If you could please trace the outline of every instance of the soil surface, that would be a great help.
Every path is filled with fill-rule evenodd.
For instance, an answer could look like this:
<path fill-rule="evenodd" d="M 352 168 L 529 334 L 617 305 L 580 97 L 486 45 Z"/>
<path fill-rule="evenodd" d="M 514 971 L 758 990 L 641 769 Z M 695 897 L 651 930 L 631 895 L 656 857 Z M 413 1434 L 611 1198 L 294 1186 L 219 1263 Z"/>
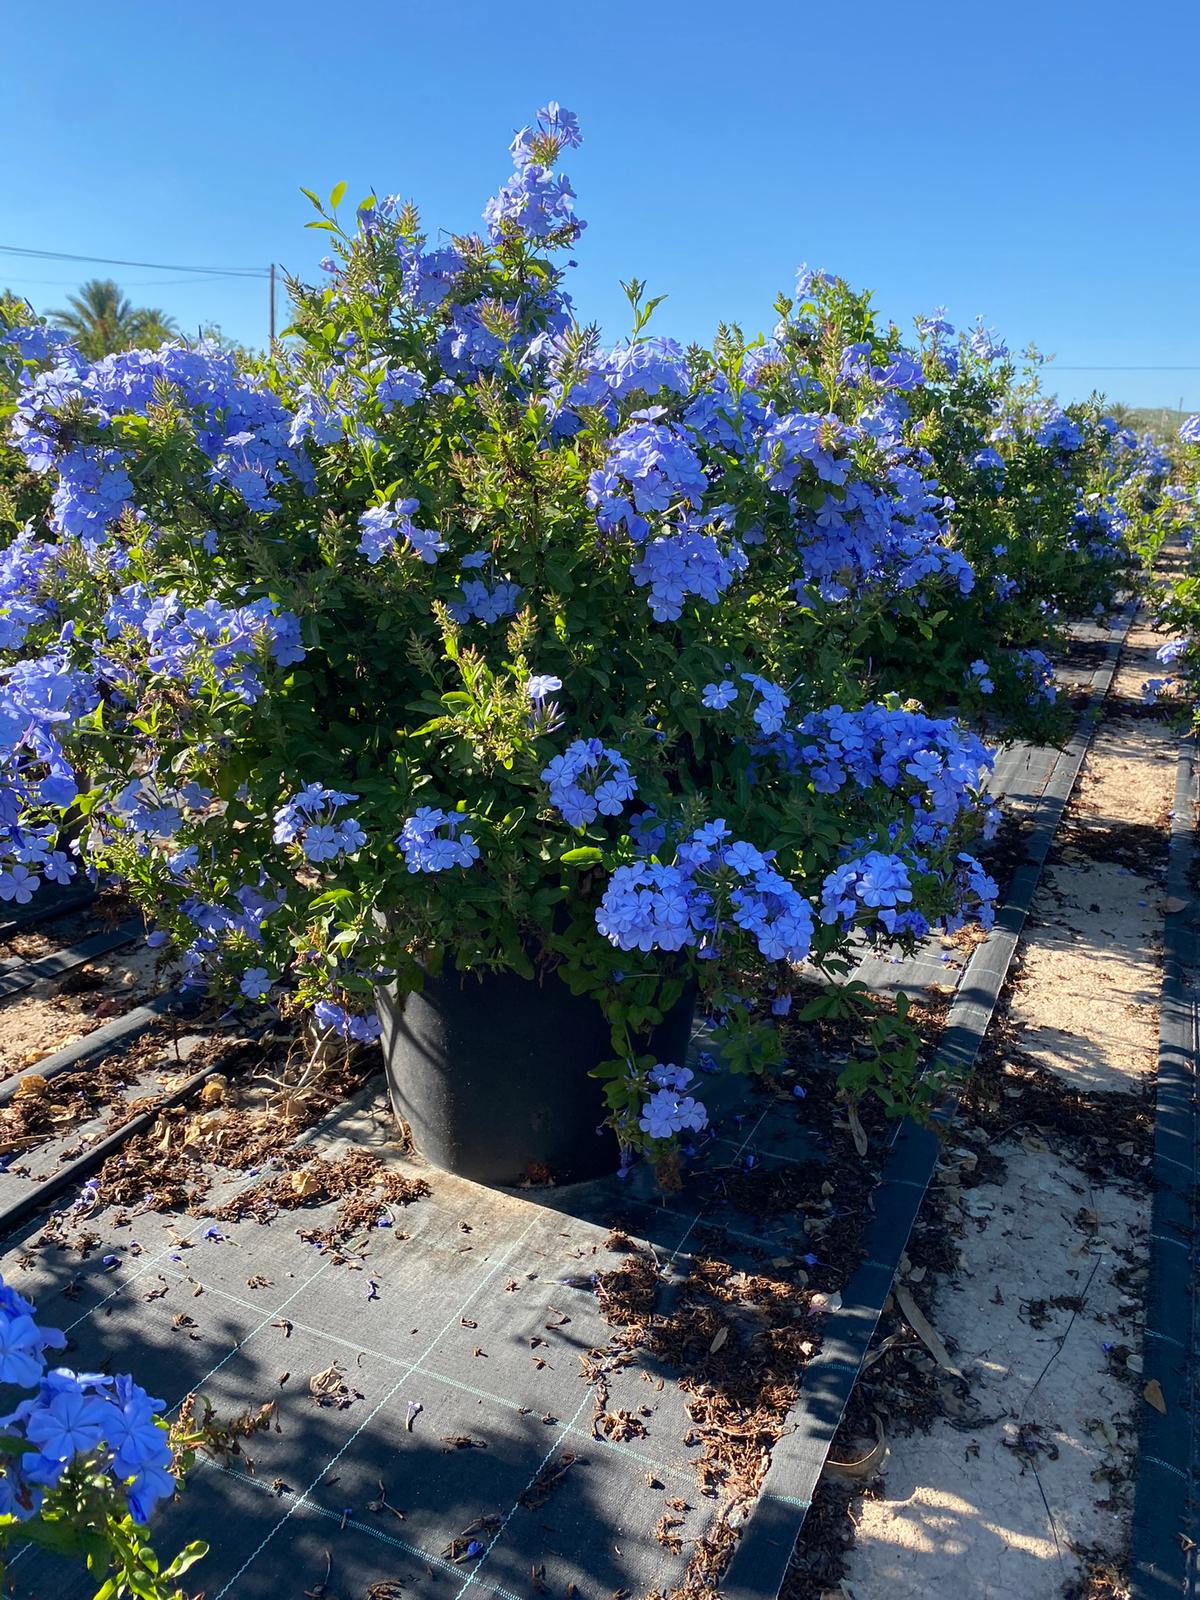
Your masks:
<path fill-rule="evenodd" d="M 67 970 L 56 978 L 37 980 L 30 988 L 0 1000 L 0 1080 L 30 1067 L 165 989 L 173 979 L 158 953 L 147 948 L 139 933 L 130 943 Z M 91 907 L 18 932 L 0 943 L 0 959 L 10 962 L 34 962 L 102 932 L 115 930 L 134 916 L 131 906 L 122 895 L 107 891 Z"/>
<path fill-rule="evenodd" d="M 1003 999 L 912 1250 L 910 1276 L 901 1282 L 838 1442 L 839 1460 L 861 1459 L 882 1433 L 889 1445 L 880 1471 L 864 1484 L 827 1483 L 793 1564 L 788 1599 L 906 1600 L 947 1593 L 961 1600 L 1046 1600 L 1126 1592 L 1121 1574 L 1132 1501 L 1132 1463 L 1142 1391 L 1140 1349 L 1166 852 L 1178 741 L 1171 727 L 1145 715 L 1142 690 L 1161 639 L 1140 617 L 1133 628 L 1057 843 L 1039 886 Z M 944 1344 L 942 1364 L 915 1333 L 897 1300 L 909 1293 Z"/>

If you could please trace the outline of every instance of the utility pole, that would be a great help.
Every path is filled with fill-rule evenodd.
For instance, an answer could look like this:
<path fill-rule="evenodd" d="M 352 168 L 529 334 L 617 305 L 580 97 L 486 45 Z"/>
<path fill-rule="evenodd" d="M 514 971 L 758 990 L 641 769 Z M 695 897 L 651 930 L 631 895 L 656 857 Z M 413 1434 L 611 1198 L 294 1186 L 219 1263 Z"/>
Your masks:
<path fill-rule="evenodd" d="M 271 262 L 269 269 L 269 334 L 271 345 L 275 342 L 276 330 L 276 272 L 275 263 Z"/>

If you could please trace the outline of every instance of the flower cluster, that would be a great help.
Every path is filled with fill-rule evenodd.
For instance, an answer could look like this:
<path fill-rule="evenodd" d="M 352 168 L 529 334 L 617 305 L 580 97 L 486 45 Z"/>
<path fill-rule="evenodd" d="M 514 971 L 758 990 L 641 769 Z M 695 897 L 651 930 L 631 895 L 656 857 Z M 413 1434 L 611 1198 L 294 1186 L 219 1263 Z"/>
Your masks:
<path fill-rule="evenodd" d="M 734 928 L 750 934 L 760 955 L 768 962 L 802 962 L 810 952 L 813 928 L 812 907 L 791 882 L 771 864 L 774 852 L 763 852 L 747 842 L 731 840 L 727 825 L 719 820 L 698 830 L 678 844 L 673 862 L 635 861 L 615 870 L 594 917 L 599 930 L 616 948 L 673 951 L 694 947 L 702 959 L 713 960 L 723 955 Z"/>
<path fill-rule="evenodd" d="M 156 1419 L 165 1404 L 149 1397 L 131 1377 L 92 1373 L 78 1374 L 62 1367 L 48 1371 L 45 1351 L 66 1345 L 64 1334 L 36 1323 L 34 1307 L 0 1278 L 0 1382 L 35 1391 L 0 1421 L 9 1445 L 0 1464 L 0 1514 L 23 1520 L 37 1516 L 48 1494 L 57 1488 L 68 1474 L 105 1475 L 122 1494 L 136 1523 L 145 1524 L 157 1503 L 175 1492 L 175 1480 L 171 1473 L 172 1451 L 166 1430 Z"/>
<path fill-rule="evenodd" d="M 480 858 L 479 848 L 472 834 L 463 826 L 467 819 L 460 813 L 422 806 L 417 812 L 406 820 L 397 841 L 410 873 L 437 873 L 456 867 L 469 867 Z"/>
<path fill-rule="evenodd" d="M 700 522 L 663 533 L 648 540 L 630 570 L 637 586 L 649 587 L 649 604 L 656 621 L 678 620 L 688 595 L 696 595 L 711 604 L 716 603 L 738 574 L 748 569 L 748 559 L 740 543 L 732 538 L 724 550 L 718 536 L 709 529 L 723 520 L 719 511 Z"/>
<path fill-rule="evenodd" d="M 840 866 L 826 878 L 822 888 L 821 920 L 825 923 L 839 923 L 846 927 L 851 926 L 865 909 L 869 921 L 877 921 L 890 933 L 895 932 L 914 896 L 907 863 L 901 856 L 873 851 Z"/>
<path fill-rule="evenodd" d="M 667 1063 L 658 1063 L 648 1072 L 648 1083 L 652 1091 L 642 1107 L 639 1122 L 640 1129 L 652 1140 L 668 1139 L 684 1131 L 700 1132 L 707 1124 L 707 1111 L 703 1104 L 687 1091 L 693 1080 L 693 1074 L 690 1069 Z"/>
<path fill-rule="evenodd" d="M 367 843 L 367 836 L 358 821 L 352 817 L 336 818 L 337 810 L 359 798 L 355 794 L 339 792 L 314 783 L 307 785 L 275 811 L 273 837 L 275 844 L 297 845 L 306 860 L 313 863 L 324 863 L 343 855 L 353 855 Z"/>
<path fill-rule="evenodd" d="M 280 666 L 292 665 L 304 659 L 297 618 L 289 612 L 279 613 L 273 601 L 264 598 L 240 607 L 226 607 L 212 597 L 199 606 L 185 606 L 175 593 L 153 595 L 144 583 L 138 582 L 118 590 L 103 616 L 107 640 L 125 639 L 145 648 L 137 651 L 135 672 L 143 662 L 150 672 L 178 681 L 194 694 L 211 685 L 218 693 L 229 693 L 248 704 L 254 704 L 264 692 L 263 680 L 253 663 L 269 660 Z M 98 677 L 125 686 L 128 682 L 126 663 L 114 657 L 98 661 Z"/>
<path fill-rule="evenodd" d="M 58 364 L 28 380 L 16 407 L 11 437 L 33 470 L 55 473 L 56 483 L 51 499 L 51 526 L 90 543 L 104 540 L 114 522 L 136 499 L 125 456 L 123 418 L 143 418 L 174 405 L 188 442 L 199 456 L 208 487 L 253 512 L 266 513 L 278 508 L 278 492 L 287 478 L 307 485 L 312 468 L 290 441 L 292 416 L 263 384 L 248 380 L 231 353 L 208 341 L 192 346 L 169 344 L 157 351 L 129 350 L 88 365 L 68 346 L 56 349 Z M 65 410 L 72 416 L 70 425 L 61 418 Z"/>
<path fill-rule="evenodd" d="M 978 737 L 950 719 L 937 719 L 896 704 L 871 703 L 856 712 L 838 706 L 805 717 L 777 743 L 780 754 L 793 766 L 807 770 L 816 793 L 834 794 L 850 788 L 866 792 L 879 785 L 906 795 L 913 838 L 921 845 L 940 843 L 960 816 L 978 808 L 981 776 L 992 768 L 994 756 Z"/>
<path fill-rule="evenodd" d="M 616 816 L 637 791 L 637 785 L 625 760 L 617 750 L 603 745 L 599 739 L 576 740 L 560 755 L 555 757 L 540 774 L 548 787 L 550 803 L 571 827 L 579 827 L 593 822 L 598 815 Z"/>
<path fill-rule="evenodd" d="M 435 531 L 417 527 L 412 519 L 419 506 L 418 500 L 410 498 L 396 501 L 393 506 L 371 507 L 360 516 L 359 523 L 362 532 L 358 547 L 371 565 L 375 565 L 396 548 L 397 538 L 403 538 L 412 552 L 423 562 L 431 564 L 448 548 L 444 539 Z"/>

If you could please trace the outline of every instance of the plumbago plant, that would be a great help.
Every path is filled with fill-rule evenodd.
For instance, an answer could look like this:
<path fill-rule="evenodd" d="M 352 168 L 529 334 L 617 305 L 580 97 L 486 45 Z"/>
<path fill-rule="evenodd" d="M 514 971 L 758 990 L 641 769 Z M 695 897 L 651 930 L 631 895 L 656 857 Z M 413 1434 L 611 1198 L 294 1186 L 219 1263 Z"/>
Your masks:
<path fill-rule="evenodd" d="M 1065 732 L 1065 716 L 1057 702 L 1047 651 L 1063 643 L 1065 623 L 1084 616 L 1103 617 L 1136 581 L 1132 512 L 1145 500 L 1156 503 L 1167 463 L 1148 436 L 1139 441 L 1103 416 L 1096 401 L 1063 408 L 1039 390 L 1040 357 L 1031 349 L 1020 364 L 982 322 L 958 336 L 941 311 L 917 320 L 927 381 L 914 403 L 921 416 L 920 438 L 929 450 L 954 508 L 951 519 L 955 537 L 971 561 L 978 580 L 969 598 L 946 618 L 939 634 L 940 685 L 925 690 L 930 698 L 949 699 L 959 682 L 963 713 L 1001 731 L 1054 741 Z"/>
<path fill-rule="evenodd" d="M 1200 416 L 1189 416 L 1180 427 L 1176 469 L 1157 517 L 1149 520 L 1144 542 L 1148 560 L 1155 556 L 1167 538 L 1174 536 L 1186 547 L 1181 572 L 1158 585 L 1153 598 L 1159 625 L 1179 635 L 1158 649 L 1158 659 L 1168 672 L 1147 685 L 1147 695 L 1196 727 L 1200 727 L 1200 573 L 1196 566 L 1195 531 L 1200 518 Z"/>
<path fill-rule="evenodd" d="M 797 300 L 779 302 L 787 337 L 750 345 L 735 327 L 688 351 L 646 332 L 655 303 L 631 282 L 632 337 L 610 349 L 575 315 L 564 281 L 582 226 L 558 159 L 581 141 L 575 118 L 552 103 L 512 143 L 514 171 L 485 209 L 485 234 L 431 244 L 412 206 L 371 195 L 343 222 L 341 185 L 310 224 L 331 237 L 321 286 L 295 284 L 288 343 L 252 369 L 211 344 L 132 351 L 93 363 L 16 330 L 5 345 L 19 382 L 10 439 L 50 492 L 46 518 L 17 530 L 0 558 L 5 661 L 0 687 L 0 747 L 5 773 L 0 896 L 20 902 L 80 866 L 117 875 L 157 920 L 152 941 L 176 946 L 190 986 L 307 1014 L 321 1038 L 372 1039 L 377 985 L 417 986 L 430 968 L 507 969 L 595 996 L 613 1027 L 607 1098 L 624 1144 L 649 1149 L 705 1117 L 682 1069 L 645 1053 L 640 1037 L 691 984 L 698 984 L 734 1068 L 767 1058 L 799 962 L 842 973 L 851 936 L 905 943 L 989 909 L 996 890 L 969 847 L 995 824 L 978 786 L 991 757 L 975 735 L 910 699 L 915 684 L 875 673 L 869 661 L 898 627 L 929 637 L 971 590 L 975 574 L 937 513 L 943 498 L 901 399 L 922 384 L 921 362 L 889 333 L 851 382 L 837 382 L 855 312 L 843 287 L 801 275 Z"/>
<path fill-rule="evenodd" d="M 918 348 L 902 348 L 895 327 L 882 328 L 866 296 L 828 273 L 801 269 L 794 299 L 781 298 L 773 335 L 746 353 L 741 370 L 758 395 L 784 411 L 802 392 L 806 405 L 870 433 L 894 458 L 884 481 L 852 483 L 816 507 L 817 536 L 805 545 L 797 596 L 841 603 L 861 584 L 887 596 L 889 604 L 862 614 L 852 640 L 871 683 L 911 691 L 931 705 L 956 709 L 998 736 L 1055 739 L 1066 727 L 1046 654 L 1070 618 L 1107 612 L 1132 570 L 1135 516 L 1155 507 L 1167 462 L 1148 437 L 1139 442 L 1101 416 L 1097 403 L 1062 409 L 1039 390 L 1036 351 L 1019 367 L 1005 345 L 981 323 L 958 335 L 941 310 L 917 320 Z M 897 552 L 892 502 L 897 490 L 907 494 L 926 540 L 910 542 L 907 562 L 881 587 L 881 565 Z M 967 559 L 955 593 L 941 597 L 920 581 L 944 555 L 930 550 L 931 532 Z"/>
<path fill-rule="evenodd" d="M 34 1306 L 0 1278 L 0 1382 L 29 1392 L 0 1423 L 0 1577 L 4 1570 L 3 1554 L 13 1539 L 84 1561 L 98 1583 L 95 1600 L 115 1600 L 130 1594 L 142 1600 L 183 1600 L 179 1580 L 208 1548 L 196 1541 L 163 1565 L 146 1539 L 145 1527 L 156 1505 L 174 1494 L 178 1479 L 191 1468 L 198 1448 L 216 1437 L 207 1417 L 200 1421 L 188 1406 L 174 1426 L 161 1419 L 164 1403 L 149 1396 L 131 1377 L 48 1368 L 47 1351 L 64 1347 L 66 1335 L 37 1321 Z"/>

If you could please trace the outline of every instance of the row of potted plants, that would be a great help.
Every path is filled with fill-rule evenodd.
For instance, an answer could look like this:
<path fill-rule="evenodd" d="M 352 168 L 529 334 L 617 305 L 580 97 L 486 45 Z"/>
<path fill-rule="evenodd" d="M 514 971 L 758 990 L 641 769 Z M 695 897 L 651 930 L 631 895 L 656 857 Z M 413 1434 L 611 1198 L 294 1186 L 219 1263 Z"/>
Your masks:
<path fill-rule="evenodd" d="M 918 320 L 911 344 L 840 278 L 802 268 L 765 336 L 722 325 L 707 348 L 655 336 L 644 286 L 629 283 L 630 336 L 608 346 L 572 305 L 568 277 L 583 228 L 562 163 L 581 138 L 574 116 L 552 103 L 512 142 L 512 166 L 474 236 L 432 243 L 412 205 L 372 194 L 347 211 L 342 184 L 309 223 L 330 241 L 319 284 L 294 283 L 287 336 L 252 364 L 204 341 L 85 360 L 59 334 L 10 312 L 2 348 L 10 381 L 8 538 L 0 559 L 0 753 L 5 775 L 0 896 L 17 902 L 83 869 L 117 876 L 155 920 L 151 940 L 176 950 L 187 985 L 216 997 L 303 1014 L 324 1041 L 386 1039 L 397 1105 L 432 1158 L 487 1180 L 514 1180 L 532 1163 L 560 1178 L 583 1176 L 703 1125 L 703 1099 L 682 1057 L 694 1007 L 712 1017 L 719 1059 L 736 1069 L 766 1059 L 801 962 L 835 971 L 855 938 L 909 947 L 929 931 L 988 916 L 997 889 L 975 853 L 996 822 L 984 790 L 990 741 L 1062 730 L 1047 652 L 1068 616 L 1107 609 L 1129 569 L 1129 519 L 1162 479 L 1165 459 L 1084 405 L 1063 410 L 983 324 L 957 334 L 940 312 Z"/>
<path fill-rule="evenodd" d="M 998 824 L 984 785 L 996 743 L 1063 732 L 1049 658 L 1069 619 L 1106 612 L 1141 560 L 1194 510 L 1195 484 L 1167 488 L 1168 459 L 1085 405 L 1063 409 L 1040 389 L 1036 353 L 1018 358 L 982 323 L 959 333 L 936 311 L 905 337 L 841 278 L 802 268 L 759 336 L 729 324 L 687 349 L 651 331 L 656 302 L 632 279 L 629 336 L 606 345 L 571 302 L 569 270 L 584 227 L 561 163 L 582 137 L 574 116 L 552 103 L 512 141 L 512 165 L 473 236 L 432 241 L 413 206 L 372 194 L 348 211 L 342 184 L 309 222 L 330 241 L 318 284 L 291 283 L 292 325 L 261 360 L 179 342 L 90 361 L 15 301 L 0 306 L 0 899 L 19 905 L 82 872 L 117 878 L 148 913 L 151 943 L 174 952 L 187 987 L 220 1002 L 301 1018 L 317 1051 L 384 1040 L 396 1107 L 431 1160 L 487 1181 L 584 1177 L 692 1139 L 706 1126 L 705 1071 L 769 1063 L 802 966 L 839 978 L 859 941 L 908 949 L 932 931 L 990 919 L 997 889 L 976 853 Z M 195 1550 L 161 1572 L 138 1531 L 196 1439 L 168 1436 L 134 1380 L 46 1370 L 55 1336 L 13 1290 L 0 1287 L 0 1379 L 34 1389 L 0 1432 L 0 1528 L 32 1527 L 144 1594 L 170 1593 Z M 687 1039 L 702 1009 L 715 1049 L 690 1063 Z M 1190 638 L 1195 589 L 1179 588 L 1174 603 Z M 909 1106 L 903 1085 L 881 1084 L 891 1112 Z"/>

